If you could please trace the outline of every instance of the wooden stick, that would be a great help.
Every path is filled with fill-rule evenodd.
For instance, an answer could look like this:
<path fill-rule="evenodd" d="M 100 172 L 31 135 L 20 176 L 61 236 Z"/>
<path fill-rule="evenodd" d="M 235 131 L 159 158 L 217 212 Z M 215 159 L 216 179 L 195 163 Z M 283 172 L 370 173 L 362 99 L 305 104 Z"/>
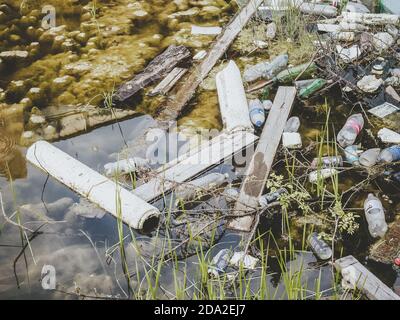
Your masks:
<path fill-rule="evenodd" d="M 263 0 L 250 0 L 233 19 L 229 25 L 225 29 L 223 33 L 219 36 L 206 57 L 200 65 L 196 65 L 192 67 L 192 71 L 173 97 L 169 97 L 169 102 L 161 107 L 159 118 L 161 120 L 167 121 L 178 118 L 178 117 L 182 110 L 193 97 L 198 87 L 206 77 L 230 46 L 242 29 L 256 12 L 258 7 L 263 3 Z"/>
<path fill-rule="evenodd" d="M 279 87 L 271 110 L 261 136 L 256 150 L 246 171 L 245 178 L 242 184 L 238 200 L 235 206 L 234 212 L 255 211 L 258 207 L 258 200 L 263 191 L 272 166 L 273 161 L 281 139 L 282 134 L 292 107 L 296 94 L 296 89 L 293 87 Z M 250 232 L 254 220 L 254 216 L 247 216 L 228 221 L 228 228 L 240 231 Z"/>

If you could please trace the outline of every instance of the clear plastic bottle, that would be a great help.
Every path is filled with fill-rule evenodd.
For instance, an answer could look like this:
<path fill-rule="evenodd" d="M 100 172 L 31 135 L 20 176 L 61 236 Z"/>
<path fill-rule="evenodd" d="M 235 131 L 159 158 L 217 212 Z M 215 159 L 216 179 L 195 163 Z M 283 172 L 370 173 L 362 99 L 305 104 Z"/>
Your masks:
<path fill-rule="evenodd" d="M 208 269 L 208 274 L 211 276 L 218 277 L 222 272 L 223 274 L 228 266 L 229 262 L 229 261 L 232 255 L 233 254 L 231 250 L 227 249 L 223 249 L 217 253 L 213 258 Z"/>
<path fill-rule="evenodd" d="M 259 199 L 259 203 L 262 208 L 264 208 L 266 207 L 271 203 L 278 200 L 282 194 L 287 193 L 287 191 L 285 188 L 281 188 L 273 192 L 269 193 L 260 197 Z"/>
<path fill-rule="evenodd" d="M 355 145 L 350 145 L 345 148 L 345 157 L 347 162 L 352 165 L 359 165 L 358 147 Z"/>
<path fill-rule="evenodd" d="M 290 132 L 295 133 L 293 132 L 298 132 L 299 129 L 301 124 L 300 120 L 298 117 L 294 116 L 294 117 L 289 118 L 285 126 L 284 131 L 285 132 Z"/>
<path fill-rule="evenodd" d="M 350 145 L 354 144 L 355 141 L 358 135 L 361 131 L 363 128 L 364 124 L 364 120 L 362 114 L 358 113 L 353 115 L 348 118 L 344 126 L 339 132 L 337 136 L 337 140 L 342 147 L 346 147 Z"/>
<path fill-rule="evenodd" d="M 322 260 L 327 260 L 331 258 L 332 256 L 332 251 L 328 244 L 326 243 L 321 239 L 319 239 L 318 234 L 315 232 L 308 237 L 308 242 L 312 250 L 315 254 L 316 256 Z"/>
<path fill-rule="evenodd" d="M 376 238 L 377 237 L 384 237 L 388 229 L 387 222 L 386 224 L 384 210 L 382 204 L 380 200 L 372 194 L 369 194 L 367 198 L 364 203 L 364 209 L 368 226 L 369 231 L 372 237 Z"/>
<path fill-rule="evenodd" d="M 257 99 L 249 101 L 249 113 L 250 119 L 254 126 L 258 128 L 262 127 L 264 124 L 266 119 L 265 114 L 264 107 L 261 101 Z"/>
<path fill-rule="evenodd" d="M 311 168 L 315 169 L 319 167 L 323 168 L 338 167 L 342 167 L 343 165 L 343 160 L 342 156 L 330 156 L 328 157 L 322 157 L 321 159 L 317 158 L 314 159 L 311 164 Z"/>
<path fill-rule="evenodd" d="M 364 166 L 367 167 L 371 167 L 375 165 L 378 161 L 379 156 L 381 152 L 381 149 L 379 148 L 372 148 L 374 149 L 370 149 L 362 153 L 359 158 L 359 163 Z"/>
<path fill-rule="evenodd" d="M 388 163 L 395 162 L 400 160 L 400 145 L 396 145 L 385 149 L 383 150 L 382 151 L 379 156 L 379 161 Z"/>
<path fill-rule="evenodd" d="M 276 57 L 276 58 L 269 62 L 262 62 L 251 67 L 247 68 L 243 74 L 243 80 L 246 82 L 251 82 L 257 80 L 261 78 L 268 80 L 272 79 L 275 75 L 285 68 L 286 68 L 288 61 L 288 55 L 284 54 Z"/>

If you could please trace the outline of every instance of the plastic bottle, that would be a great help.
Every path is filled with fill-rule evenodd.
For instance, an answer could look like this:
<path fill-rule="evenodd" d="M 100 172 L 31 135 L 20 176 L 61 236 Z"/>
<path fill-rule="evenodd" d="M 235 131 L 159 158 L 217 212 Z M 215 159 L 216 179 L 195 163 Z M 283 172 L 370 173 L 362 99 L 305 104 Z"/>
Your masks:
<path fill-rule="evenodd" d="M 269 62 L 262 62 L 253 66 L 249 67 L 243 74 L 243 80 L 246 82 L 251 82 L 261 78 L 268 80 L 272 79 L 274 75 L 275 75 L 286 67 L 288 62 L 288 55 L 284 54 L 276 57 L 276 58 Z"/>
<path fill-rule="evenodd" d="M 320 180 L 322 179 L 323 180 L 327 179 L 333 176 L 338 174 L 338 172 L 336 169 L 332 168 L 323 168 L 323 169 L 310 172 L 309 176 L 308 176 L 310 184 L 311 183 L 316 183 Z"/>
<path fill-rule="evenodd" d="M 308 242 L 312 250 L 315 254 L 316 256 L 322 260 L 326 260 L 331 258 L 332 256 L 332 251 L 330 247 L 321 239 L 318 238 L 318 234 L 315 232 L 308 237 Z"/>
<path fill-rule="evenodd" d="M 359 165 L 359 163 L 358 148 L 356 145 L 350 145 L 345 148 L 345 157 L 347 162 L 352 165 Z"/>
<path fill-rule="evenodd" d="M 264 124 L 266 119 L 265 114 L 264 107 L 261 101 L 257 99 L 249 101 L 249 113 L 250 119 L 254 126 L 258 128 L 262 127 Z"/>
<path fill-rule="evenodd" d="M 276 37 L 277 30 L 277 26 L 276 26 L 275 22 L 272 22 L 267 25 L 266 35 L 267 39 L 272 40 Z"/>
<path fill-rule="evenodd" d="M 289 68 L 280 72 L 277 76 L 273 78 L 274 83 L 275 82 L 284 83 L 290 82 L 294 80 L 300 75 L 302 75 L 302 77 L 310 77 L 317 69 L 317 65 L 314 63 L 306 63 L 301 65 Z"/>
<path fill-rule="evenodd" d="M 147 168 L 149 165 L 150 161 L 147 159 L 136 157 L 132 158 L 130 158 L 111 163 L 106 164 L 104 165 L 105 173 L 106 176 L 113 176 L 117 173 L 122 174 L 128 174 L 137 170 L 138 169 L 143 168 Z"/>
<path fill-rule="evenodd" d="M 354 114 L 348 118 L 344 126 L 339 132 L 337 136 L 337 140 L 342 147 L 346 147 L 350 145 L 354 144 L 355 141 L 358 135 L 361 131 L 364 125 L 364 120 L 362 114 Z"/>
<path fill-rule="evenodd" d="M 375 165 L 378 161 L 378 157 L 379 159 L 381 149 L 379 148 L 372 148 L 374 149 L 370 149 L 362 153 L 359 158 L 359 163 L 364 166 L 367 167 L 371 167 Z"/>
<path fill-rule="evenodd" d="M 278 200 L 282 194 L 289 192 L 284 188 L 281 188 L 277 190 L 277 191 L 269 193 L 260 197 L 259 199 L 259 203 L 262 208 L 269 206 L 267 205 Z"/>
<path fill-rule="evenodd" d="M 298 131 L 300 127 L 300 120 L 298 117 L 294 116 L 294 117 L 289 118 L 287 122 L 283 131 L 284 132 L 298 132 Z"/>
<path fill-rule="evenodd" d="M 328 82 L 327 80 L 323 79 L 315 79 L 312 83 L 305 87 L 299 90 L 299 97 L 302 98 L 307 98 L 316 92 L 324 87 Z"/>
<path fill-rule="evenodd" d="M 396 145 L 385 149 L 380 153 L 379 158 L 378 160 L 381 162 L 392 163 L 390 162 L 395 162 L 400 160 L 400 145 Z"/>
<path fill-rule="evenodd" d="M 238 188 L 228 187 L 226 188 L 225 188 L 222 194 L 225 198 L 226 202 L 229 203 L 235 202 L 236 200 L 239 196 L 239 190 Z"/>
<path fill-rule="evenodd" d="M 342 156 L 332 156 L 328 157 L 322 157 L 321 159 L 317 158 L 314 159 L 311 164 L 311 168 L 315 169 L 319 167 L 320 166 L 321 168 L 338 167 L 342 167 L 343 165 L 343 160 Z"/>
<path fill-rule="evenodd" d="M 225 271 L 228 266 L 230 258 L 231 258 L 232 254 L 231 250 L 227 249 L 223 249 L 217 253 L 213 258 L 208 269 L 208 274 L 211 276 L 217 277 L 222 273 Z"/>
<path fill-rule="evenodd" d="M 272 106 L 273 106 L 273 102 L 270 100 L 266 100 L 262 101 L 263 106 L 265 111 L 267 111 L 271 110 Z"/>
<path fill-rule="evenodd" d="M 185 183 L 176 188 L 175 192 L 176 204 L 181 201 L 193 200 L 199 193 L 204 193 L 208 191 L 212 190 L 220 186 L 226 182 L 229 176 L 228 174 L 216 173 L 211 173 L 207 175 L 194 180 L 190 182 Z"/>
<path fill-rule="evenodd" d="M 369 194 L 367 198 L 364 203 L 364 209 L 368 226 L 369 231 L 372 237 L 376 238 L 377 237 L 384 237 L 388 229 L 387 222 L 386 224 L 384 210 L 382 204 L 380 200 L 372 194 Z"/>

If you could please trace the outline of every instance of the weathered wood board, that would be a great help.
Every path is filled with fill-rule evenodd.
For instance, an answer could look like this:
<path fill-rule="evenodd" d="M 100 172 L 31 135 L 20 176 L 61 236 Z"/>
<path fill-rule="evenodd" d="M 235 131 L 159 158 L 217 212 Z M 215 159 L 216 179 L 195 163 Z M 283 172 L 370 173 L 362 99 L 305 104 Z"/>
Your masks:
<path fill-rule="evenodd" d="M 163 78 L 177 66 L 190 58 L 191 54 L 189 50 L 184 46 L 179 46 L 171 45 L 162 53 L 153 60 L 150 63 L 141 73 L 137 75 L 131 80 L 125 83 L 119 87 L 114 96 L 114 100 L 117 102 L 123 102 L 131 97 L 147 86 Z"/>
<path fill-rule="evenodd" d="M 26 156 L 28 161 L 63 184 L 116 217 L 120 217 L 123 222 L 135 229 L 143 229 L 146 221 L 154 217 L 160 217 L 159 210 L 120 186 L 115 182 L 107 178 L 45 141 L 38 141 L 29 148 Z M 117 199 L 117 195 L 120 200 L 118 204 Z"/>
<path fill-rule="evenodd" d="M 351 286 L 358 289 L 364 293 L 369 299 L 374 300 L 400 300 L 400 297 L 396 294 L 373 274 L 367 269 L 356 259 L 352 256 L 349 256 L 342 258 L 335 261 L 335 268 L 340 271 L 345 281 Z"/>
<path fill-rule="evenodd" d="M 236 132 L 231 134 L 223 133 L 219 135 L 210 141 L 202 144 L 198 147 L 169 164 L 167 164 L 163 167 L 163 171 L 159 170 L 158 176 L 145 184 L 140 186 L 134 190 L 134 194 L 146 201 L 150 202 L 156 200 L 171 191 L 179 183 L 191 180 L 207 170 L 215 166 L 228 159 L 245 148 L 253 144 L 257 141 L 258 137 L 248 132 Z"/>
<path fill-rule="evenodd" d="M 275 97 L 274 102 L 268 117 L 257 147 L 255 152 L 246 170 L 244 181 L 242 183 L 240 193 L 234 209 L 235 214 L 242 215 L 246 212 L 251 212 L 258 208 L 258 200 L 263 191 L 273 163 L 274 158 L 280 142 L 282 134 L 292 107 L 296 94 L 296 89 L 293 87 L 279 87 L 278 91 Z M 249 215 L 247 216 L 233 219 L 228 222 L 228 228 L 240 231 L 250 232 L 255 216 Z"/>
<path fill-rule="evenodd" d="M 220 111 L 224 129 L 228 132 L 232 132 L 236 130 L 246 130 L 253 131 L 253 127 L 250 120 L 247 100 L 242 80 L 240 71 L 234 61 L 230 61 L 227 67 L 216 75 L 216 81 Z"/>
<path fill-rule="evenodd" d="M 216 40 L 205 59 L 198 65 L 194 65 L 188 77 L 180 87 L 174 96 L 169 97 L 169 102 L 165 105 L 162 106 L 159 116 L 159 120 L 169 120 L 177 118 L 185 106 L 193 97 L 198 87 L 206 77 L 226 51 L 240 32 L 257 10 L 264 0 L 250 0 L 233 19 Z"/>

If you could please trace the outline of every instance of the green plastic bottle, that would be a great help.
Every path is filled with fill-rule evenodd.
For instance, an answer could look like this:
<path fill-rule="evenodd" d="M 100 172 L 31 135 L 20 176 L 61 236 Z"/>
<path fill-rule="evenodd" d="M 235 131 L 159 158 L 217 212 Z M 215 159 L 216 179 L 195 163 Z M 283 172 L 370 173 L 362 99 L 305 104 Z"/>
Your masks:
<path fill-rule="evenodd" d="M 299 91 L 299 97 L 302 98 L 307 98 L 313 94 L 314 93 L 323 88 L 327 83 L 328 82 L 324 79 L 315 79 L 311 84 L 303 88 Z"/>
<path fill-rule="evenodd" d="M 274 82 L 285 83 L 290 82 L 294 80 L 301 75 L 301 77 L 310 77 L 317 69 L 317 65 L 314 63 L 308 63 L 289 68 L 281 72 L 274 78 Z"/>

